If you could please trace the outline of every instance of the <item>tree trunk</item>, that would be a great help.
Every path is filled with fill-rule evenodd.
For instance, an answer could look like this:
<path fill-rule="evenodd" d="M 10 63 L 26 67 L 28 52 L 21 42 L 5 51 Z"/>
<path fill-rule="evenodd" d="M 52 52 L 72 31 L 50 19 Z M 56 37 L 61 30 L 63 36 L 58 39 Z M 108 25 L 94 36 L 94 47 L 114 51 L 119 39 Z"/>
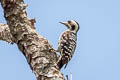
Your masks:
<path fill-rule="evenodd" d="M 24 4 L 24 0 L 2 0 L 0 1 L 4 11 L 4 16 L 7 22 L 7 24 L 4 24 L 0 23 L 0 40 L 7 41 L 5 42 L 13 43 L 17 44 L 17 45 L 19 49 L 24 55 L 26 57 L 27 61 L 35 75 L 37 79 L 38 80 L 64 80 L 64 77 L 60 71 L 57 67 L 56 64 L 57 59 L 58 61 L 58 56 L 48 41 L 49 40 L 47 40 L 36 32 L 34 28 L 34 22 L 36 22 L 32 19 L 29 19 L 27 16 L 26 10 L 25 10 L 27 6 L 28 5 Z"/>

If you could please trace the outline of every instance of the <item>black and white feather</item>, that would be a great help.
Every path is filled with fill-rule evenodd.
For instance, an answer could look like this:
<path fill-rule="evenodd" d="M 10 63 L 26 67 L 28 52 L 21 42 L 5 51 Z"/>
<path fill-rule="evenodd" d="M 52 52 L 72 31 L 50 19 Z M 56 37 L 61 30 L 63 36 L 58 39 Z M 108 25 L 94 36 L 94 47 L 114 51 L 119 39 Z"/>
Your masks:
<path fill-rule="evenodd" d="M 68 29 L 62 33 L 60 37 L 59 36 L 58 47 L 57 52 L 60 52 L 60 57 L 57 63 L 60 70 L 62 68 L 64 64 L 66 64 L 65 67 L 65 69 L 68 63 L 71 59 L 74 53 L 76 47 L 77 33 L 79 29 L 79 25 L 76 21 L 72 20 L 70 20 L 66 22 L 59 22 L 65 25 Z"/>

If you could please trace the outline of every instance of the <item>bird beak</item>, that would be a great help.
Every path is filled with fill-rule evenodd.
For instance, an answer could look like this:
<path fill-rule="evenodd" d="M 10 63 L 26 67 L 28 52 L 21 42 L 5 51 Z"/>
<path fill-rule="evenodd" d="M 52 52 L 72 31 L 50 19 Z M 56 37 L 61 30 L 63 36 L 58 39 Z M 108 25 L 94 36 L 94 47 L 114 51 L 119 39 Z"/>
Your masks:
<path fill-rule="evenodd" d="M 66 22 L 58 22 L 67 26 L 68 26 L 68 23 Z"/>

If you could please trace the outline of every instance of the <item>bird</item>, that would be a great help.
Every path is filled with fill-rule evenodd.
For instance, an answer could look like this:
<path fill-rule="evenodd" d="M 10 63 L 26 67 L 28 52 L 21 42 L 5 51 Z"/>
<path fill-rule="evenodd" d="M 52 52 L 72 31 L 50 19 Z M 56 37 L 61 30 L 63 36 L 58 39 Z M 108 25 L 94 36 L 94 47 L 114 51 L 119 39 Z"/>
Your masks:
<path fill-rule="evenodd" d="M 77 31 L 78 32 L 80 27 L 79 26 L 78 22 L 74 20 L 69 20 L 66 22 L 60 22 L 60 23 L 65 25 L 67 28 L 68 29 L 63 32 L 62 33 L 59 38 L 58 43 L 58 47 L 56 51 L 57 52 L 61 53 L 60 54 L 60 56 L 57 62 L 57 65 L 59 68 L 60 69 L 65 65 L 64 69 L 65 68 L 66 68 L 68 63 L 71 59 L 73 56 L 74 52 L 76 48 L 77 35 Z"/>

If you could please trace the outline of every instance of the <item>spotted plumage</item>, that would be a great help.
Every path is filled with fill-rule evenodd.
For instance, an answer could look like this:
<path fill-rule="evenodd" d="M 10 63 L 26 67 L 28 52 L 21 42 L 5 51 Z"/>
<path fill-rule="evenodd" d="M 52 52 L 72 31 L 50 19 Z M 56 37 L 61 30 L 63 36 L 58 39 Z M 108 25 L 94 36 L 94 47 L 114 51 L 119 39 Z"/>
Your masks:
<path fill-rule="evenodd" d="M 66 64 L 65 67 L 65 69 L 68 63 L 71 59 L 74 53 L 76 47 L 77 33 L 79 29 L 79 25 L 76 21 L 72 20 L 70 20 L 66 22 L 59 22 L 65 25 L 65 27 L 66 25 L 68 29 L 62 33 L 60 37 L 59 38 L 58 43 L 58 47 L 57 52 L 60 52 L 60 57 L 57 63 L 58 63 L 59 68 L 61 69 L 64 64 Z"/>

